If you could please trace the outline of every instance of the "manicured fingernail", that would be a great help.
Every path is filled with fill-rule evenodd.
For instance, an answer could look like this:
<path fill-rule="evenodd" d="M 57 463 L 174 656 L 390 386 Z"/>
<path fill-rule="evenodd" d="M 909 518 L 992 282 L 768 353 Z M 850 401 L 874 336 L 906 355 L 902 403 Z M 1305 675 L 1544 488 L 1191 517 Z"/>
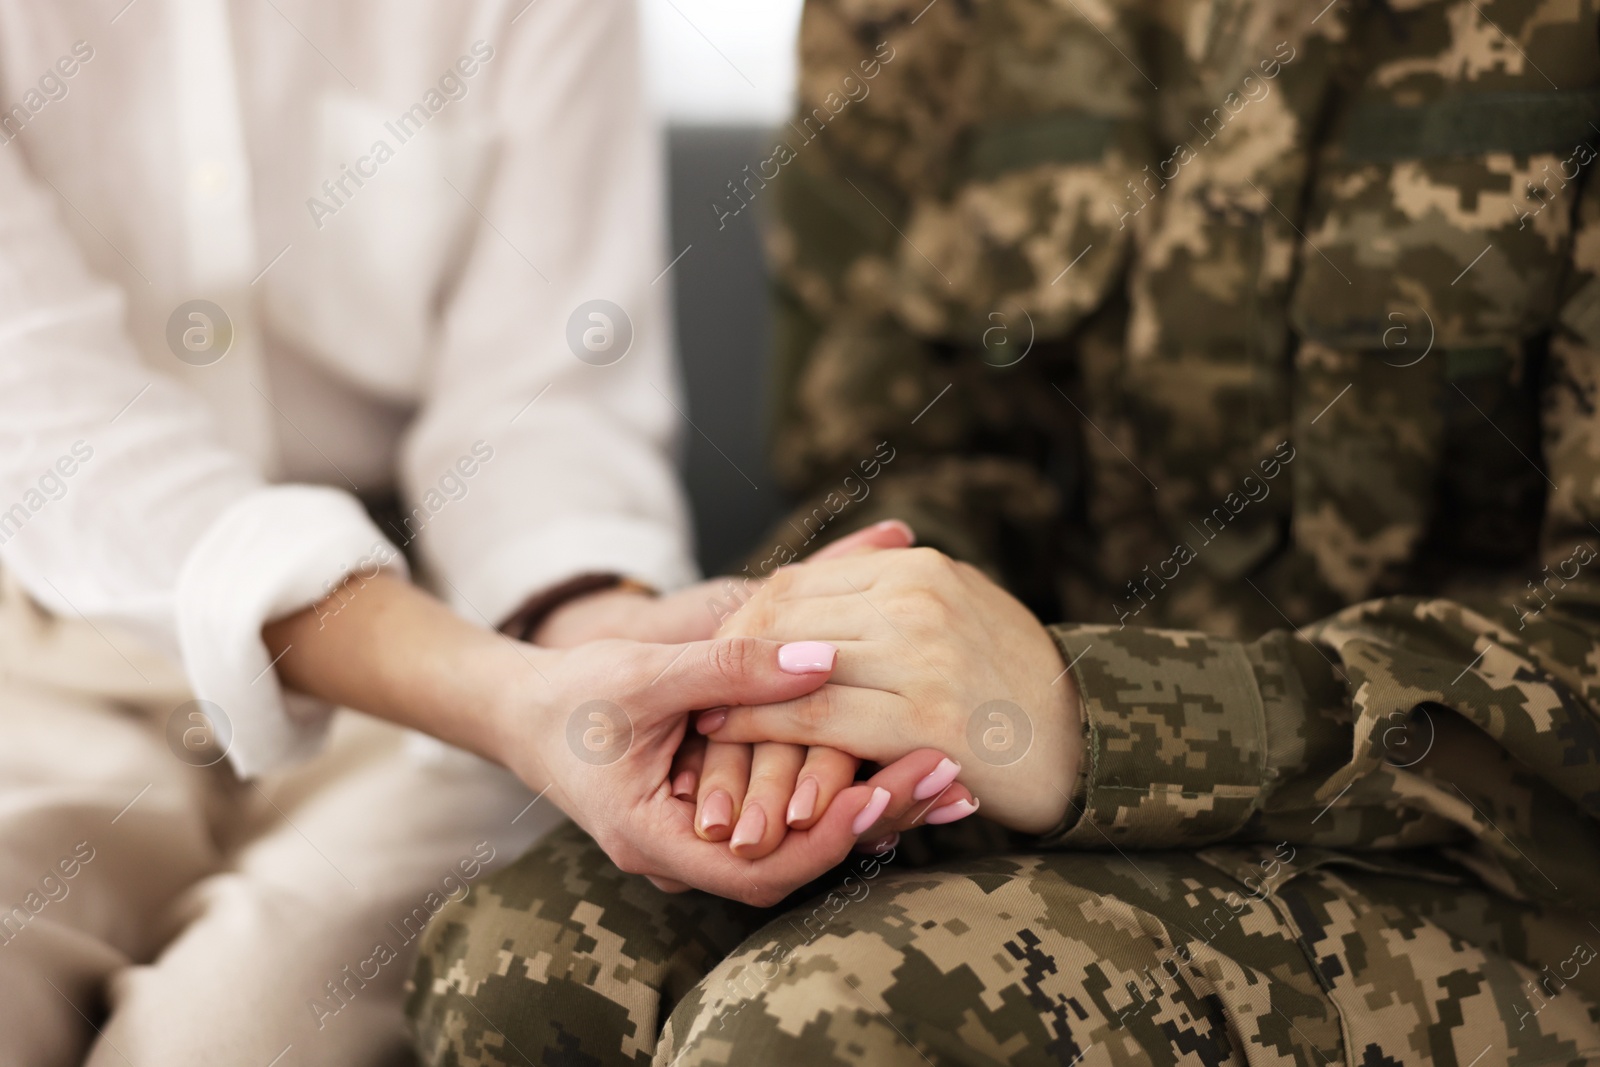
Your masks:
<path fill-rule="evenodd" d="M 924 800 L 936 796 L 954 782 L 960 771 L 960 765 L 949 758 L 945 758 L 915 786 L 912 797 L 917 800 Z"/>
<path fill-rule="evenodd" d="M 831 671 L 834 665 L 837 651 L 836 647 L 825 642 L 803 641 L 782 645 L 779 650 L 779 666 L 783 672 L 793 674 L 824 673 Z"/>
<path fill-rule="evenodd" d="M 875 855 L 881 855 L 896 846 L 900 839 L 900 835 L 897 831 L 873 842 L 856 845 L 855 851 Z"/>
<path fill-rule="evenodd" d="M 876 524 L 877 529 L 898 529 L 910 544 L 916 544 L 916 535 L 910 526 L 902 520 L 890 519 Z"/>
<path fill-rule="evenodd" d="M 766 816 L 760 804 L 747 804 L 733 832 L 729 845 L 735 851 L 759 843 L 766 827 Z"/>
<path fill-rule="evenodd" d="M 955 822 L 972 814 L 978 810 L 978 802 L 962 799 L 935 809 L 928 813 L 924 821 L 930 825 L 940 825 Z"/>
<path fill-rule="evenodd" d="M 671 791 L 674 797 L 680 799 L 693 799 L 696 791 L 697 781 L 697 776 L 693 770 L 683 770 L 674 780 Z"/>
<path fill-rule="evenodd" d="M 814 777 L 808 776 L 800 783 L 791 800 L 787 812 L 787 823 L 792 826 L 811 817 L 814 812 L 819 793 L 819 785 Z"/>
<path fill-rule="evenodd" d="M 732 805 L 731 798 L 724 790 L 716 790 L 702 802 L 699 820 L 699 827 L 702 837 L 713 830 L 726 828 L 732 820 Z"/>
<path fill-rule="evenodd" d="M 709 734 L 721 728 L 725 723 L 728 717 L 728 710 L 714 710 L 701 714 L 696 721 L 696 730 L 701 734 Z"/>
<path fill-rule="evenodd" d="M 886 809 L 891 798 L 889 791 L 881 787 L 875 787 L 869 802 L 858 815 L 852 824 L 852 833 L 858 835 L 863 833 L 874 824 Z"/>

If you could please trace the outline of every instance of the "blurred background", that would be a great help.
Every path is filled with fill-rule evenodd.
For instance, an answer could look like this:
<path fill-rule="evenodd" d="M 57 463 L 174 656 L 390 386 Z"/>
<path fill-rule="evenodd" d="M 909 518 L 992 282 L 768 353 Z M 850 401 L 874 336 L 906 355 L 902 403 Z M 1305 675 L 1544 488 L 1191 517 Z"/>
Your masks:
<path fill-rule="evenodd" d="M 669 155 L 670 257 L 681 255 L 667 276 L 674 286 L 679 356 L 684 366 L 689 413 L 685 476 L 695 516 L 699 562 L 705 573 L 717 573 L 736 563 L 783 513 L 785 501 L 765 463 L 766 373 L 770 348 L 768 292 L 758 233 L 759 210 L 748 210 L 727 218 L 721 230 L 711 202 L 727 195 L 727 182 L 772 153 L 771 130 L 788 119 L 794 92 L 796 36 L 802 0 L 766 0 L 757 4 L 718 0 L 641 0 L 649 94 L 665 130 Z"/>

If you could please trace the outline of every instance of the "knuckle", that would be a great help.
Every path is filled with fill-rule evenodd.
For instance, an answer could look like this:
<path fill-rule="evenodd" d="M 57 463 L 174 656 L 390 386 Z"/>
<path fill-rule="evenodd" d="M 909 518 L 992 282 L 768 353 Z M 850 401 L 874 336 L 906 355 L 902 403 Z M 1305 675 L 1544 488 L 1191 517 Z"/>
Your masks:
<path fill-rule="evenodd" d="M 758 618 L 753 604 L 747 603 L 737 608 L 734 612 L 723 617 L 716 634 L 718 640 L 730 639 L 754 635 L 758 630 Z"/>
<path fill-rule="evenodd" d="M 769 600 L 782 597 L 792 590 L 796 577 L 796 573 L 792 567 L 780 567 L 771 574 L 767 576 L 752 602 L 764 599 Z"/>
<path fill-rule="evenodd" d="M 759 620 L 766 614 L 763 606 L 771 600 L 766 591 L 767 581 L 749 578 L 743 580 L 742 584 L 734 584 L 731 579 L 728 595 L 718 616 L 720 627 L 718 631 L 718 637 L 736 636 L 748 634 L 758 629 L 753 620 Z"/>
<path fill-rule="evenodd" d="M 918 599 L 917 614 L 918 621 L 933 632 L 941 635 L 949 633 L 959 613 L 947 598 L 930 592 L 925 592 Z"/>
<path fill-rule="evenodd" d="M 698 786 L 697 805 L 716 791 L 720 790 L 728 793 L 737 803 L 740 797 L 747 791 L 742 776 L 736 773 L 733 768 L 725 765 L 708 765 L 702 772 Z"/>
<path fill-rule="evenodd" d="M 925 640 L 942 636 L 950 631 L 957 620 L 958 614 L 938 592 L 923 585 L 902 588 L 892 602 L 892 615 L 903 627 L 907 627 Z"/>
<path fill-rule="evenodd" d="M 924 546 L 907 549 L 907 562 L 912 573 L 928 579 L 949 574 L 954 571 L 954 562 L 948 556 L 936 549 Z"/>
<path fill-rule="evenodd" d="M 775 627 L 776 619 L 772 598 L 764 595 L 759 595 L 742 607 L 738 613 L 729 620 L 728 636 L 758 637 L 771 633 Z"/>
<path fill-rule="evenodd" d="M 805 730 L 811 733 L 819 732 L 829 725 L 836 709 L 836 699 L 834 687 L 830 685 L 826 685 L 799 698 L 794 708 L 796 722 Z"/>
<path fill-rule="evenodd" d="M 771 767 L 763 766 L 758 763 L 752 767 L 748 781 L 748 793 L 774 793 L 780 791 L 780 787 L 787 784 L 792 787 L 793 772 L 785 767 Z"/>
<path fill-rule="evenodd" d="M 739 680 L 749 673 L 756 663 L 760 646 L 756 639 L 748 637 L 736 637 L 716 641 L 711 644 L 707 653 L 709 669 L 718 677 L 727 681 Z"/>
<path fill-rule="evenodd" d="M 929 691 L 927 698 L 907 701 L 903 712 L 908 720 L 907 727 L 907 735 L 918 738 L 942 737 L 946 723 L 946 711 L 943 701 L 936 698 L 932 692 L 934 686 L 931 681 L 926 687 Z"/>

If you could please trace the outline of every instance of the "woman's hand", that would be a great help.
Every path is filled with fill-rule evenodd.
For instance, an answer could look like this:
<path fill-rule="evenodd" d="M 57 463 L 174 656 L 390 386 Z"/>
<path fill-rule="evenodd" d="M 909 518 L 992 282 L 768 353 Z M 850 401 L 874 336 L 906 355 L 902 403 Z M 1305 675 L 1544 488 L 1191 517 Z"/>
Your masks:
<path fill-rule="evenodd" d="M 779 843 L 756 858 L 696 834 L 694 801 L 674 797 L 671 781 L 675 757 L 688 730 L 688 709 L 795 698 L 824 681 L 826 670 L 785 670 L 778 643 L 747 639 L 725 639 L 674 647 L 605 640 L 566 651 L 528 649 L 539 677 L 517 671 L 494 715 L 505 762 L 531 785 L 544 782 L 553 800 L 593 837 L 622 870 L 651 877 L 662 889 L 698 888 L 760 906 L 773 904 L 842 860 L 861 835 L 891 813 L 913 802 L 917 785 L 944 757 L 936 751 L 912 752 L 867 782 L 840 790 L 828 811 L 807 830 L 786 832 Z"/>
<path fill-rule="evenodd" d="M 960 779 L 981 801 L 986 816 L 1017 830 L 1042 833 L 1058 823 L 1068 804 L 1082 751 L 1080 714 L 1074 689 L 1052 638 L 1030 611 L 976 569 L 927 548 L 868 551 L 782 570 L 723 627 L 723 636 L 757 636 L 771 640 L 827 639 L 840 650 L 829 684 L 786 701 L 709 711 L 699 716 L 698 729 L 712 740 L 828 746 L 885 763 L 919 747 L 935 748 L 955 756 L 961 764 Z"/>
<path fill-rule="evenodd" d="M 750 745 L 690 740 L 685 741 L 674 776 L 675 790 L 697 798 L 696 830 L 707 840 L 728 840 L 733 851 L 750 859 L 770 853 L 781 840 L 786 826 L 807 829 L 821 817 L 837 793 L 851 784 L 861 760 L 835 748 L 766 742 Z M 857 848 L 870 850 L 927 821 L 950 822 L 974 813 L 979 805 L 967 789 L 953 781 L 960 765 L 946 759 L 929 781 L 918 785 L 917 795 L 930 801 L 909 811 L 897 810 L 871 828 Z M 852 533 L 815 553 L 803 566 L 881 549 L 910 547 L 916 540 L 908 524 L 890 519 Z M 822 644 L 831 667 L 833 647 Z M 774 817 L 780 810 L 786 814 L 782 821 Z"/>
<path fill-rule="evenodd" d="M 625 868 L 655 877 L 674 889 L 689 885 L 754 904 L 772 904 L 845 858 L 861 833 L 898 804 L 908 802 L 920 778 L 943 757 L 937 752 L 914 753 L 867 784 L 844 789 L 824 817 L 807 831 L 790 833 L 770 856 L 750 861 L 694 834 L 693 803 L 672 798 L 667 777 L 694 708 L 791 700 L 823 684 L 827 671 L 792 673 L 780 669 L 778 643 L 740 638 L 670 646 L 606 640 L 568 651 L 537 648 L 471 624 L 397 576 L 384 573 L 340 587 L 338 612 L 316 605 L 267 625 L 262 634 L 282 683 L 300 692 L 421 730 L 512 768 L 534 791 L 547 792 Z"/>
<path fill-rule="evenodd" d="M 692 736 L 677 756 L 671 778 L 673 795 L 696 801 L 695 831 L 706 841 L 727 842 L 734 853 L 752 859 L 770 854 L 782 840 L 787 828 L 808 829 L 822 817 L 837 794 L 852 784 L 860 761 L 842 751 L 782 744 L 746 745 L 705 743 Z M 604 589 L 561 605 L 539 628 L 532 642 L 547 647 L 568 648 L 594 640 L 616 637 L 645 642 L 680 643 L 711 638 L 720 620 L 757 586 L 754 582 L 725 578 L 702 582 L 666 596 L 655 597 L 635 589 Z M 859 551 L 911 546 L 915 536 L 905 523 L 890 519 L 854 532 L 817 551 L 809 562 L 840 558 Z M 950 799 L 969 799 L 958 786 Z"/>
<path fill-rule="evenodd" d="M 693 804 L 673 797 L 669 781 L 675 754 L 686 732 L 686 710 L 744 700 L 757 691 L 792 690 L 795 696 L 816 687 L 826 673 L 794 674 L 780 669 L 777 643 L 724 641 L 672 646 L 608 640 L 561 652 L 522 646 L 537 671 L 512 674 L 495 715 L 507 764 L 530 784 L 545 783 L 552 799 L 590 833 L 621 869 L 757 904 L 770 904 L 841 859 L 855 840 L 849 826 L 872 801 L 874 790 L 860 786 L 846 799 L 832 822 L 786 841 L 786 847 L 755 864 L 732 855 L 726 845 L 701 840 L 693 826 Z"/>

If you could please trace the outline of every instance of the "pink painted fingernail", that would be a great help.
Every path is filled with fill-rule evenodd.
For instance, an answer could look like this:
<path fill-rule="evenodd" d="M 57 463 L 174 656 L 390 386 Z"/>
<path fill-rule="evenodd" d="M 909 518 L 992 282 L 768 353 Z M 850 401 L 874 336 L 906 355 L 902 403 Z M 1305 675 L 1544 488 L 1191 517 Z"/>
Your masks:
<path fill-rule="evenodd" d="M 935 809 L 928 813 L 924 821 L 930 825 L 941 825 L 955 822 L 972 814 L 978 810 L 978 802 L 962 799 Z"/>
<path fill-rule="evenodd" d="M 881 787 L 875 787 L 869 802 L 861 811 L 852 824 L 852 833 L 858 835 L 863 833 L 872 826 L 885 811 L 891 798 L 889 791 Z"/>
<path fill-rule="evenodd" d="M 697 777 L 694 771 L 685 769 L 674 780 L 671 790 L 672 794 L 675 798 L 689 800 L 693 799 L 696 791 Z"/>
<path fill-rule="evenodd" d="M 876 524 L 877 529 L 898 529 L 909 544 L 915 545 L 916 541 L 916 534 L 907 523 L 898 519 L 889 519 Z"/>
<path fill-rule="evenodd" d="M 729 713 L 724 709 L 718 709 L 701 714 L 696 721 L 696 730 L 701 734 L 710 734 L 721 728 L 725 724 Z"/>
<path fill-rule="evenodd" d="M 800 783 L 791 800 L 787 812 L 787 823 L 792 826 L 811 817 L 814 813 L 819 794 L 819 785 L 814 777 L 808 776 Z"/>
<path fill-rule="evenodd" d="M 714 830 L 726 828 L 732 820 L 732 805 L 731 798 L 724 790 L 716 790 L 703 801 L 700 812 L 699 827 L 702 837 Z"/>
<path fill-rule="evenodd" d="M 837 651 L 836 647 L 825 642 L 803 641 L 783 644 L 779 650 L 779 665 L 782 672 L 794 674 L 826 673 L 833 669 Z"/>
<path fill-rule="evenodd" d="M 944 758 L 934 769 L 918 782 L 913 792 L 913 799 L 924 800 L 936 796 L 947 788 L 957 777 L 961 768 L 959 764 L 948 758 Z"/>
<path fill-rule="evenodd" d="M 747 804 L 733 832 L 729 845 L 735 851 L 759 843 L 766 828 L 766 816 L 760 804 Z"/>

